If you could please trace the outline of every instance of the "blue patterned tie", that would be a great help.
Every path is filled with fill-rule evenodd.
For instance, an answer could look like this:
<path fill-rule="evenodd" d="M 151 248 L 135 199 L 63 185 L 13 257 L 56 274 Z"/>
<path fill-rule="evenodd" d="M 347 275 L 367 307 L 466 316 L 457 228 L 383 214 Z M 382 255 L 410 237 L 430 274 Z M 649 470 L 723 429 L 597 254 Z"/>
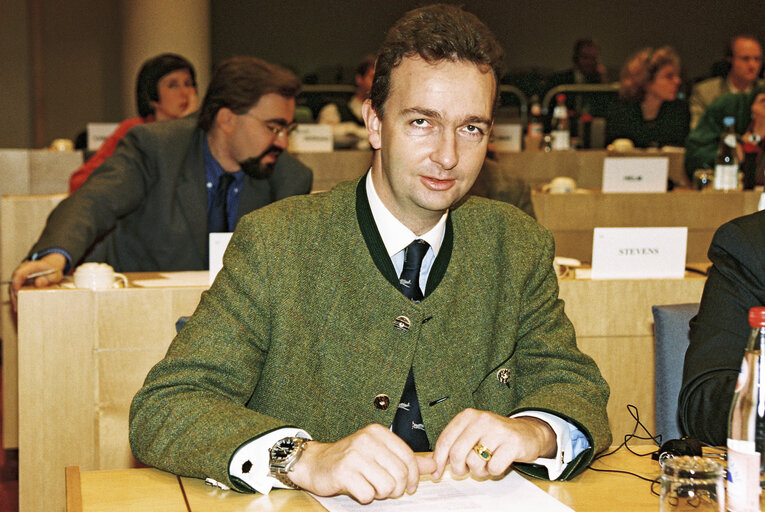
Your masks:
<path fill-rule="evenodd" d="M 229 187 L 234 179 L 234 176 L 228 172 L 224 172 L 220 177 L 218 181 L 217 186 L 213 194 L 208 215 L 208 233 L 223 232 L 230 232 L 227 213 L 227 197 Z"/>
<path fill-rule="evenodd" d="M 425 431 L 415 387 L 413 372 L 410 368 L 403 393 L 393 422 L 393 432 L 403 439 L 416 452 L 428 451 L 430 447 Z M 418 238 L 406 248 L 403 269 L 399 280 L 402 293 L 408 298 L 415 302 L 420 302 L 424 297 L 419 285 L 420 273 L 423 259 L 429 248 L 428 243 Z"/>

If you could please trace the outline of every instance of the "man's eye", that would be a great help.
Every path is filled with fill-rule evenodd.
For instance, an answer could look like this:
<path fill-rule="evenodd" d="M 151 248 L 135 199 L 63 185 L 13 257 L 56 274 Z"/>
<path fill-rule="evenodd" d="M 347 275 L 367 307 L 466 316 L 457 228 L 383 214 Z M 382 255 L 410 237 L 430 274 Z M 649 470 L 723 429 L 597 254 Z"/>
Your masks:
<path fill-rule="evenodd" d="M 417 119 L 413 121 L 412 122 L 411 124 L 417 127 L 426 127 L 428 124 L 427 120 L 423 119 Z"/>
<path fill-rule="evenodd" d="M 479 135 L 483 135 L 483 130 L 477 126 L 473 125 L 468 125 L 466 126 L 465 127 L 465 131 L 471 134 Z"/>

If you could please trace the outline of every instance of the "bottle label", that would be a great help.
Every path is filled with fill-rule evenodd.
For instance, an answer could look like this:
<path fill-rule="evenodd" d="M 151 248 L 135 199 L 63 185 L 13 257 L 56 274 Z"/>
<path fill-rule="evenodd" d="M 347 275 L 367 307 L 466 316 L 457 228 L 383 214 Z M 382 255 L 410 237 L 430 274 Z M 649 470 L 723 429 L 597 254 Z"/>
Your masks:
<path fill-rule="evenodd" d="M 724 144 L 731 148 L 735 148 L 737 144 L 736 138 L 736 134 L 729 134 L 724 137 Z"/>
<path fill-rule="evenodd" d="M 566 130 L 554 130 L 551 132 L 552 138 L 552 150 L 563 150 L 570 149 L 570 133 Z"/>
<path fill-rule="evenodd" d="M 754 441 L 746 441 L 728 438 L 728 510 L 735 512 L 755 512 L 760 510 L 760 454 L 754 450 Z"/>
<path fill-rule="evenodd" d="M 727 443 L 728 448 L 727 453 L 727 509 L 734 512 L 747 512 L 759 510 L 760 492 L 759 472 L 760 468 L 760 454 L 756 452 L 753 441 L 736 440 L 728 438 Z"/>
<path fill-rule="evenodd" d="M 734 190 L 738 188 L 738 165 L 716 165 L 714 177 L 714 189 L 719 190 Z"/>
<path fill-rule="evenodd" d="M 535 122 L 531 122 L 528 126 L 528 135 L 535 136 L 537 135 L 540 136 L 544 134 L 544 127 L 542 123 Z"/>

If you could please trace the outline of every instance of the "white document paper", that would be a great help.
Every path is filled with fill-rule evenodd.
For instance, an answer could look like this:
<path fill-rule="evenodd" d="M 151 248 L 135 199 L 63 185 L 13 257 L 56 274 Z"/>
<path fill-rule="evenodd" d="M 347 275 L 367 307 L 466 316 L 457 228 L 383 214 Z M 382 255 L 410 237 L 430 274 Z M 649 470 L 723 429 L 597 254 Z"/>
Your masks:
<path fill-rule="evenodd" d="M 333 137 L 332 126 L 328 125 L 312 124 L 298 124 L 295 130 L 290 134 L 289 141 L 289 148 L 291 152 L 301 153 L 302 152 L 333 152 Z"/>
<path fill-rule="evenodd" d="M 669 164 L 669 159 L 665 157 L 605 157 L 603 171 L 603 183 L 602 192 L 607 193 L 637 193 L 666 192 Z"/>
<path fill-rule="evenodd" d="M 494 140 L 495 150 L 502 152 L 516 152 L 521 151 L 522 128 L 520 124 L 495 124 L 492 129 Z"/>
<path fill-rule="evenodd" d="M 595 228 L 593 239 L 592 266 L 592 279 L 630 279 L 653 278 L 684 278 L 687 245 L 687 227 L 662 227 L 660 228 Z"/>
<path fill-rule="evenodd" d="M 331 512 L 382 512 L 386 511 L 407 512 L 446 512 L 450 511 L 467 512 L 483 512 L 499 510 L 518 510 L 542 512 L 573 511 L 571 509 L 524 478 L 514 471 L 499 480 L 488 479 L 479 481 L 471 477 L 453 479 L 448 471 L 439 482 L 435 482 L 425 477 L 421 479 L 417 491 L 412 495 L 405 494 L 400 498 L 375 501 L 367 505 L 362 505 L 347 496 L 323 497 L 313 496 L 321 505 Z"/>
<path fill-rule="evenodd" d="M 209 284 L 212 285 L 218 272 L 221 270 L 223 264 L 222 261 L 223 255 L 231 238 L 232 233 L 228 232 L 229 233 L 209 233 Z"/>

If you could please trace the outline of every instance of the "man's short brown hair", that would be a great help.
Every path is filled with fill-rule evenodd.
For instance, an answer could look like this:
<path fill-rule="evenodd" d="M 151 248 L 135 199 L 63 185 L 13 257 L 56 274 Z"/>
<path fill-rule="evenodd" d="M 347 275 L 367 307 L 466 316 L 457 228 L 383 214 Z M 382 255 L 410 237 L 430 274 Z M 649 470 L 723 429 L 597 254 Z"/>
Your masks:
<path fill-rule="evenodd" d="M 385 104 L 390 90 L 390 77 L 393 69 L 400 64 L 405 57 L 419 57 L 430 63 L 434 63 L 445 60 L 470 62 L 493 71 L 495 80 L 495 92 L 498 99 L 500 79 L 502 75 L 504 52 L 489 28 L 474 15 L 456 6 L 444 4 L 437 4 L 409 11 L 397 21 L 389 31 L 378 53 L 375 68 L 375 74 L 370 96 L 372 106 L 379 117 L 383 117 Z"/>
<path fill-rule="evenodd" d="M 245 113 L 256 104 L 263 95 L 275 93 L 287 98 L 293 98 L 299 93 L 301 84 L 298 78 L 288 70 L 253 57 L 234 57 L 223 62 L 216 68 L 201 107 L 198 122 L 199 126 L 206 132 L 212 127 L 218 111 L 222 108 L 228 108 L 233 112 L 240 115 Z"/>

